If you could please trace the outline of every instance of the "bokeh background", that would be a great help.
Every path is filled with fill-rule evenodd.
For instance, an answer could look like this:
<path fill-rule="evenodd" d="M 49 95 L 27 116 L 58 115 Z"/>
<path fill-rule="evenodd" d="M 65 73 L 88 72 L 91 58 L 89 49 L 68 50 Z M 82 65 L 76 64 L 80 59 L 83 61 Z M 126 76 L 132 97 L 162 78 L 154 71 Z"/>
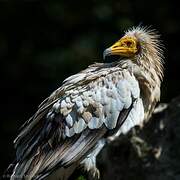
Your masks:
<path fill-rule="evenodd" d="M 54 90 L 60 86 L 63 79 L 81 70 L 94 62 L 101 62 L 103 50 L 117 40 L 127 28 L 141 24 L 151 26 L 159 31 L 165 47 L 165 76 L 162 89 L 162 102 L 168 102 L 174 97 L 180 95 L 180 83 L 179 79 L 180 69 L 180 34 L 179 7 L 176 0 L 149 0 L 145 1 L 141 0 L 95 0 L 89 1 L 51 0 L 44 1 L 32 0 L 16 1 L 0 0 L 0 71 L 1 75 L 0 87 L 1 91 L 0 102 L 0 174 L 2 173 L 15 156 L 15 152 L 13 148 L 13 140 L 17 134 L 19 126 L 34 113 L 39 103 L 45 98 Z"/>

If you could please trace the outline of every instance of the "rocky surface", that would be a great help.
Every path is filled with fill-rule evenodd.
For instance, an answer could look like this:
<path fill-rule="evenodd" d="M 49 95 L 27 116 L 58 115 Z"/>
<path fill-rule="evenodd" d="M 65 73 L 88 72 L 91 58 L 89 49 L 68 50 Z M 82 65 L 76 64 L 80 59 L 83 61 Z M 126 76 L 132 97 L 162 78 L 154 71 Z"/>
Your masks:
<path fill-rule="evenodd" d="M 115 180 L 174 180 L 180 180 L 180 97 L 177 97 L 168 104 L 160 104 L 156 109 L 151 119 L 142 129 L 137 127 L 131 130 L 126 136 L 122 136 L 117 140 L 106 147 L 98 157 L 98 166 L 101 172 L 101 179 L 106 180 L 112 179 Z"/>

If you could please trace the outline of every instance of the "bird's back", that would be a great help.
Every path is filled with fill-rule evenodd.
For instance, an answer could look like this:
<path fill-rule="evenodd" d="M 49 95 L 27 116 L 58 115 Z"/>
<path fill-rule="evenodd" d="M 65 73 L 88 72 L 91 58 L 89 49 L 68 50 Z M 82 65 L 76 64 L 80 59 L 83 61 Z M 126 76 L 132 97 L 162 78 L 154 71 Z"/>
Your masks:
<path fill-rule="evenodd" d="M 119 54 L 125 58 L 113 63 L 94 64 L 83 71 L 66 79 L 63 83 L 61 87 L 54 92 L 43 102 L 42 102 L 34 116 L 27 121 L 23 126 L 20 133 L 14 142 L 17 151 L 15 165 L 11 176 L 11 180 L 24 178 L 28 180 L 33 179 L 55 178 L 66 179 L 79 164 L 83 165 L 87 171 L 93 171 L 93 175 L 97 174 L 99 177 L 99 173 L 96 167 L 96 157 L 106 142 L 106 139 L 113 140 L 122 133 L 127 133 L 132 127 L 142 124 L 143 120 L 148 119 L 152 113 L 156 103 L 160 97 L 160 86 L 163 73 L 162 59 L 157 37 L 155 33 L 138 27 L 127 32 L 125 36 L 116 43 L 112 47 L 107 49 L 105 55 L 114 54 Z"/>
<path fill-rule="evenodd" d="M 134 76 L 130 73 L 128 69 L 120 67 L 115 64 L 107 65 L 97 64 L 90 67 L 76 75 L 72 76 L 65 80 L 62 86 L 57 90 L 46 100 L 41 104 L 38 110 L 35 114 L 24 126 L 15 141 L 15 145 L 17 149 L 17 163 L 12 178 L 18 176 L 22 176 L 26 175 L 26 179 L 34 177 L 40 178 L 45 176 L 60 167 L 64 168 L 80 162 L 91 152 L 91 150 L 102 137 L 110 131 L 113 130 L 111 135 L 119 130 L 118 123 L 121 127 L 121 121 L 123 121 L 127 115 L 123 115 L 123 111 L 129 112 L 132 108 L 138 108 L 139 116 L 138 121 L 143 121 L 143 114 L 142 101 L 140 98 L 140 91 L 138 82 Z M 125 133 L 134 125 L 129 119 L 129 123 L 125 123 L 120 130 Z M 130 118 L 136 117 L 132 110 Z M 140 122 L 135 122 L 136 124 Z"/>

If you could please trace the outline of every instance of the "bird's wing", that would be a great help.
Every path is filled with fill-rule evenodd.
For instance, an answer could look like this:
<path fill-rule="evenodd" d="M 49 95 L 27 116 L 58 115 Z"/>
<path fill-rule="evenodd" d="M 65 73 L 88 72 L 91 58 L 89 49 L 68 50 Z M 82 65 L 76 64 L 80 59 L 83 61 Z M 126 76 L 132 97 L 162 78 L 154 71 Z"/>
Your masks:
<path fill-rule="evenodd" d="M 116 67 L 108 68 L 91 67 L 86 70 L 65 80 L 64 84 L 45 101 L 42 103 L 37 112 L 24 126 L 21 132 L 15 141 L 15 145 L 17 149 L 17 164 L 14 170 L 13 176 L 28 174 L 31 176 L 42 176 L 52 172 L 55 168 L 60 167 L 68 166 L 75 162 L 83 160 L 84 156 L 86 156 L 95 145 L 97 141 L 110 131 L 117 131 L 117 125 L 119 129 L 123 124 L 127 124 L 122 132 L 137 124 L 138 123 L 132 121 L 135 115 L 138 119 L 143 119 L 142 114 L 137 115 L 136 111 L 139 105 L 142 112 L 142 105 L 140 97 L 140 91 L 138 82 L 132 74 L 127 70 Z M 131 122 L 131 125 L 125 121 L 129 118 Z"/>

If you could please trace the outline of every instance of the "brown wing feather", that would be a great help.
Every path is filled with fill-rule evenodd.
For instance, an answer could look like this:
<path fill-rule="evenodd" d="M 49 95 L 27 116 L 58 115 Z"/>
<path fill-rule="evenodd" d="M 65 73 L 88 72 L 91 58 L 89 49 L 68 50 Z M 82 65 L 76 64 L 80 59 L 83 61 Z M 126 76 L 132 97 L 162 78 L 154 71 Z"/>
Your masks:
<path fill-rule="evenodd" d="M 65 169 L 71 166 L 75 163 L 78 164 L 78 162 L 80 162 L 86 157 L 89 152 L 95 145 L 100 138 L 106 133 L 107 130 L 104 126 L 103 128 L 96 130 L 92 130 L 94 131 L 88 129 L 80 135 L 78 135 L 75 137 L 69 139 L 64 142 L 61 147 L 56 148 L 53 152 L 54 153 L 49 152 L 48 151 L 42 163 L 43 164 L 37 173 L 38 175 L 36 179 L 50 175 L 53 172 L 60 168 L 65 168 Z M 52 154 L 48 156 L 48 153 Z"/>
<path fill-rule="evenodd" d="M 39 178 L 52 173 L 56 169 L 60 167 L 70 167 L 73 163 L 82 161 L 83 159 L 103 136 L 110 130 L 117 131 L 125 120 L 133 104 L 133 98 L 139 98 L 139 91 L 135 92 L 134 89 L 139 88 L 138 84 L 133 76 L 126 70 L 119 72 L 121 70 L 118 67 L 112 70 L 102 69 L 98 70 L 97 74 L 93 73 L 90 71 L 69 78 L 60 89 L 56 90 L 52 95 L 41 104 L 36 114 L 25 124 L 15 142 L 17 150 L 17 164 L 14 170 L 14 175 L 28 175 L 29 179 L 39 177 Z M 86 80 L 84 80 L 87 84 L 82 86 L 75 84 L 73 86 L 73 82 L 82 82 L 86 75 Z M 70 133 L 70 129 L 73 129 L 74 133 Z M 127 83 L 129 79 L 131 83 Z"/>

